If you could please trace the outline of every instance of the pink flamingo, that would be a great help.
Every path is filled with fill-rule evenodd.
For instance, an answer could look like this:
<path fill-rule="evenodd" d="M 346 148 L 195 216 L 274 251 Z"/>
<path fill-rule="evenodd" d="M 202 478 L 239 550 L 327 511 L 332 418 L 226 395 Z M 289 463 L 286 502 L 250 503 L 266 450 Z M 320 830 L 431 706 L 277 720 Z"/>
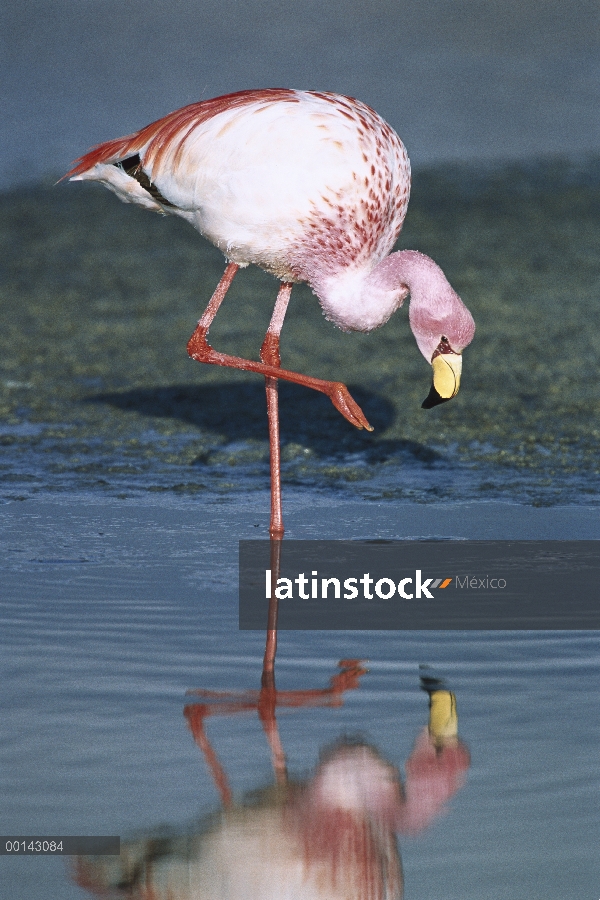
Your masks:
<path fill-rule="evenodd" d="M 266 379 L 271 465 L 271 538 L 281 538 L 284 531 L 281 502 L 277 379 L 285 379 L 325 393 L 345 418 L 358 428 L 373 429 L 344 385 L 282 369 L 279 351 L 279 339 L 293 283 L 307 281 L 319 300 L 325 316 L 342 330 L 369 331 L 384 324 L 410 293 L 409 321 L 420 351 L 433 368 L 433 386 L 423 405 L 426 409 L 454 397 L 459 387 L 463 349 L 471 342 L 475 326 L 471 315 L 433 260 L 411 249 L 389 254 L 401 229 L 409 201 L 411 164 L 400 138 L 378 114 L 360 101 L 331 93 L 270 89 L 241 92 L 195 103 L 174 112 L 131 135 L 98 145 L 78 160 L 68 175 L 73 180 L 101 181 L 121 199 L 161 213 L 182 216 L 223 252 L 228 262 L 225 272 L 188 344 L 188 354 L 197 361 L 261 373 Z M 281 280 L 273 315 L 260 351 L 261 363 L 216 352 L 207 342 L 208 330 L 238 269 L 253 263 Z"/>

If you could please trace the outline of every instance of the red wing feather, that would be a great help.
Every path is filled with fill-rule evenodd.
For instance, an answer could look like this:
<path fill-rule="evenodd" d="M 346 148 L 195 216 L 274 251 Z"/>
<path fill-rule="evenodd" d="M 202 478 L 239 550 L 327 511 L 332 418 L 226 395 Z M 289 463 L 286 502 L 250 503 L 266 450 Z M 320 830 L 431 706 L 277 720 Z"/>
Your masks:
<path fill-rule="evenodd" d="M 173 149 L 172 144 L 177 141 L 174 163 L 178 161 L 178 157 L 187 136 L 195 127 L 223 112 L 262 101 L 279 100 L 292 100 L 295 92 L 289 89 L 265 89 L 238 92 L 191 104 L 175 111 L 147 126 L 134 134 L 102 143 L 91 149 L 88 153 L 76 160 L 74 168 L 66 174 L 65 178 L 81 174 L 89 170 L 99 163 L 113 163 L 140 152 L 147 145 L 144 161 L 152 166 L 154 172 L 159 168 L 165 155 Z"/>
<path fill-rule="evenodd" d="M 106 162 L 115 162 L 130 155 L 129 148 L 135 141 L 139 133 L 112 140 L 95 146 L 86 154 L 74 161 L 76 165 L 62 177 L 67 178 L 84 173 L 94 167 L 96 164 Z"/>

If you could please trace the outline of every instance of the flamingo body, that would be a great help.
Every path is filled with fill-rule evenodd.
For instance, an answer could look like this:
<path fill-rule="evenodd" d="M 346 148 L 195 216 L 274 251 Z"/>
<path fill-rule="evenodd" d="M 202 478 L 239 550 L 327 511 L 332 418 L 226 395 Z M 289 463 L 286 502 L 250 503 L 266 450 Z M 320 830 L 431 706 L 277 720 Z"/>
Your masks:
<path fill-rule="evenodd" d="M 364 103 L 334 94 L 280 90 L 243 92 L 190 105 L 125 138 L 100 145 L 78 161 L 70 174 L 74 180 L 98 180 L 125 201 L 185 218 L 232 261 L 241 266 L 255 264 L 286 282 L 308 281 L 321 299 L 327 316 L 343 329 L 372 330 L 393 312 L 364 310 L 358 317 L 337 306 L 326 285 L 342 282 L 345 294 L 354 290 L 393 247 L 404 221 L 410 193 L 410 165 L 404 145 L 389 125 Z M 154 197 L 122 165 L 137 154 L 140 168 L 159 195 Z"/>

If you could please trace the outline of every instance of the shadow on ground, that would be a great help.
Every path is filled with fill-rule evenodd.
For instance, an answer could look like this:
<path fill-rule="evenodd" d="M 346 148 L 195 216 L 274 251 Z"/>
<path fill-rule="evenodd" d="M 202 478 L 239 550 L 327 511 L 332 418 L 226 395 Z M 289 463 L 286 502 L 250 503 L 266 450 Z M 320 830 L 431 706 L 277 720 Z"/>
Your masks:
<path fill-rule="evenodd" d="M 391 457 L 410 456 L 422 463 L 432 463 L 443 459 L 440 454 L 428 447 L 415 441 L 381 439 L 380 435 L 393 425 L 396 414 L 393 404 L 381 395 L 351 384 L 349 390 L 374 427 L 373 433 L 356 429 L 341 416 L 325 396 L 285 382 L 279 382 L 281 444 L 297 444 L 308 447 L 322 456 L 336 457 L 352 453 L 366 454 L 370 462 L 383 462 Z M 267 418 L 264 386 L 260 383 L 229 382 L 218 385 L 196 385 L 182 384 L 165 387 L 140 388 L 122 392 L 101 393 L 84 398 L 87 403 L 104 404 L 150 417 L 182 421 L 227 442 L 267 439 Z"/>

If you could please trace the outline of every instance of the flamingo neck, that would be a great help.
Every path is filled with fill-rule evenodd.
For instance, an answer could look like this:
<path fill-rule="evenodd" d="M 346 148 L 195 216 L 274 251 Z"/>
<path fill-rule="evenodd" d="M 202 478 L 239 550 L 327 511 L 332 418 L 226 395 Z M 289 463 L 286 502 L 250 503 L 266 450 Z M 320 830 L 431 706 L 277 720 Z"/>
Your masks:
<path fill-rule="evenodd" d="M 362 269 L 348 270 L 312 285 L 322 304 L 325 315 L 343 330 L 370 331 L 384 324 L 410 294 L 409 321 L 420 350 L 429 362 L 441 335 L 450 333 L 454 339 L 452 346 L 458 353 L 471 341 L 474 329 L 472 317 L 447 280 L 441 269 L 433 260 L 417 251 L 405 250 L 391 254 L 370 270 Z"/>
<path fill-rule="evenodd" d="M 368 332 L 384 324 L 402 303 L 408 292 L 401 284 L 396 283 L 391 291 L 387 285 L 381 285 L 374 277 L 379 265 L 373 269 L 365 267 L 345 268 L 338 272 L 323 277 L 320 272 L 309 281 L 319 300 L 326 318 L 344 331 Z"/>
<path fill-rule="evenodd" d="M 451 301 L 451 297 L 454 293 L 440 267 L 429 257 L 417 251 L 406 250 L 393 253 L 381 261 L 370 274 L 369 282 L 375 288 L 391 291 L 397 288 L 399 284 L 404 285 L 411 296 L 411 308 L 426 306 L 436 313 L 443 313 Z"/>

